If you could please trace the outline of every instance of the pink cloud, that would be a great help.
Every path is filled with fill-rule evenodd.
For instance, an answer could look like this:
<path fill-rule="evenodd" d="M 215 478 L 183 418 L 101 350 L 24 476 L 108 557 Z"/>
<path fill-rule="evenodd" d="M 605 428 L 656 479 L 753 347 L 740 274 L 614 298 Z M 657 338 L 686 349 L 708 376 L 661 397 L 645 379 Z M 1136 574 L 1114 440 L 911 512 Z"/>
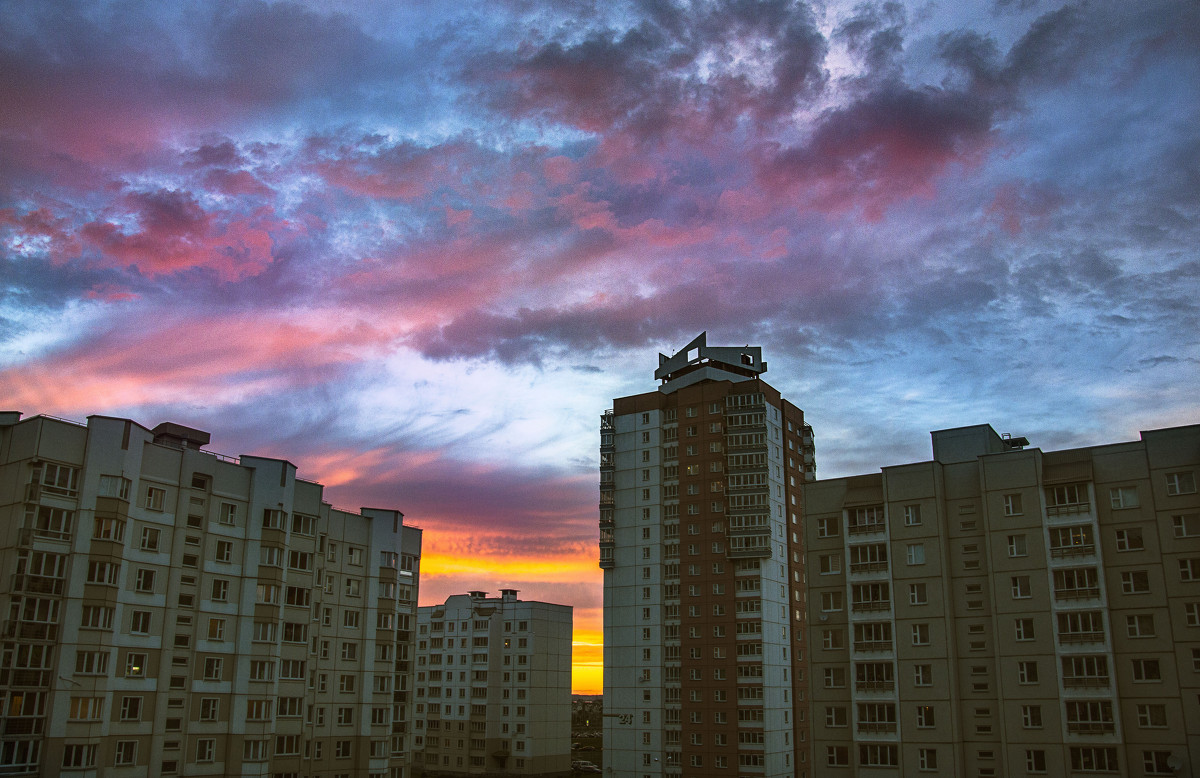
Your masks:
<path fill-rule="evenodd" d="M 134 192 L 123 197 L 124 213 L 112 213 L 110 220 L 132 215 L 138 226 L 127 230 L 115 221 L 99 219 L 80 226 L 79 237 L 83 244 L 97 252 L 99 264 L 117 267 L 135 267 L 146 276 L 161 276 L 196 268 L 212 269 L 222 281 L 236 281 L 259 274 L 273 262 L 274 233 L 295 232 L 295 225 L 276 218 L 272 208 L 264 206 L 246 215 L 229 212 L 209 212 L 204 210 L 192 194 L 176 190 L 161 190 L 154 192 Z"/>

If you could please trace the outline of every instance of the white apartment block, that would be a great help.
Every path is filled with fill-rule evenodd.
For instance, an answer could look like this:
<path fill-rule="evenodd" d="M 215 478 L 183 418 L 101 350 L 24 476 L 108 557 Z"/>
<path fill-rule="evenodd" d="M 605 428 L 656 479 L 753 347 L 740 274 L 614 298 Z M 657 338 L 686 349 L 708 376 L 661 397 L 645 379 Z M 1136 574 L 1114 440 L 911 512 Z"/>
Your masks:
<path fill-rule="evenodd" d="M 807 769 L 805 560 L 799 487 L 814 474 L 812 431 L 797 408 L 759 378 L 767 370 L 759 348 L 708 347 L 704 333 L 674 356 L 660 355 L 658 391 L 618 399 L 601 420 L 600 565 L 604 570 L 604 773 L 634 778 L 725 776 L 789 778 Z"/>
<path fill-rule="evenodd" d="M 488 597 L 481 590 L 449 597 L 443 605 L 419 607 L 417 621 L 415 738 L 414 747 L 419 776 L 526 776 L 566 774 L 570 767 L 571 680 L 573 619 L 571 606 L 519 600 L 515 589 L 503 589 L 499 597 Z"/>
<path fill-rule="evenodd" d="M 334 508 L 322 500 L 323 486 L 296 477 L 296 467 L 285 460 L 248 456 L 232 458 L 204 451 L 209 434 L 167 422 L 151 430 L 127 419 L 91 416 L 86 424 L 9 412 L 0 415 L 0 774 L 106 776 L 293 776 L 405 778 L 410 775 L 414 628 L 422 531 L 404 524 L 400 511 L 364 508 L 356 514 Z"/>

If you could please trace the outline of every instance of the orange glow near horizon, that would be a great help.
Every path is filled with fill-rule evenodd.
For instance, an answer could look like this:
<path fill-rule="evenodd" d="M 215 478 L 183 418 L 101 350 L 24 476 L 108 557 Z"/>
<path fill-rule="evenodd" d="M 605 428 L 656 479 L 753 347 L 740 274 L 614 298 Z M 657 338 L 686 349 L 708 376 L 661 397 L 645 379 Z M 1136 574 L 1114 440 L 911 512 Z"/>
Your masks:
<path fill-rule="evenodd" d="M 601 694 L 603 683 L 603 627 L 601 601 L 602 572 L 597 566 L 594 551 L 548 557 L 513 555 L 484 555 L 466 556 L 438 551 L 427 546 L 422 552 L 420 589 L 421 605 L 438 604 L 450 595 L 487 587 L 498 588 L 500 582 L 517 582 L 525 588 L 522 598 L 560 603 L 573 606 L 572 665 L 572 694 Z M 556 590 L 563 594 L 577 590 L 580 585 L 596 587 L 596 595 L 590 603 L 573 603 L 555 595 Z"/>
<path fill-rule="evenodd" d="M 603 683 L 603 636 L 602 629 L 597 629 L 592 625 L 583 629 L 577 624 L 574 630 L 572 665 L 572 694 L 601 694 Z"/>

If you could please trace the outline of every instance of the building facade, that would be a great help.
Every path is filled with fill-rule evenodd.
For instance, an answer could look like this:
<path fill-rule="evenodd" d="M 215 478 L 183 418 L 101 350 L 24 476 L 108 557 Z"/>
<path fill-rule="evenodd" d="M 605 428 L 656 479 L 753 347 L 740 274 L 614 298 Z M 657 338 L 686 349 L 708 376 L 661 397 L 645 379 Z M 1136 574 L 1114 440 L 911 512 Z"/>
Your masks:
<path fill-rule="evenodd" d="M 568 774 L 570 767 L 571 684 L 573 619 L 571 606 L 519 600 L 515 589 L 504 589 L 500 597 L 490 598 L 482 590 L 449 597 L 444 604 L 418 608 L 416 667 L 415 753 L 418 773 L 425 776 L 524 776 Z"/>
<path fill-rule="evenodd" d="M 811 618 L 813 755 L 820 775 L 917 775 L 925 773 L 966 776 L 1086 775 L 1159 776 L 1200 774 L 1200 498 L 1195 487 L 1200 460 L 1200 425 L 1143 432 L 1138 441 L 1046 453 L 984 425 L 933 432 L 933 461 L 882 468 L 882 472 L 810 483 L 805 489 Z"/>
<path fill-rule="evenodd" d="M 704 333 L 675 355 L 660 355 L 657 391 L 617 399 L 601 420 L 600 565 L 604 572 L 604 773 L 643 778 L 666 776 L 790 776 L 806 774 L 808 756 L 806 615 L 804 593 L 805 559 L 800 486 L 815 473 L 812 431 L 804 422 L 803 413 L 760 378 L 767 368 L 759 348 L 708 347 Z"/>
<path fill-rule="evenodd" d="M 45 417 L 3 413 L 0 424 L 0 774 L 20 775 L 364 776 L 406 778 L 411 755 L 412 669 L 421 536 L 396 510 L 341 511 L 324 502 L 322 485 L 296 478 L 296 467 L 285 460 L 246 456 L 235 459 L 200 450 L 210 439 L 204 432 L 167 422 L 151 430 L 129 420 L 92 415 L 86 425 Z"/>

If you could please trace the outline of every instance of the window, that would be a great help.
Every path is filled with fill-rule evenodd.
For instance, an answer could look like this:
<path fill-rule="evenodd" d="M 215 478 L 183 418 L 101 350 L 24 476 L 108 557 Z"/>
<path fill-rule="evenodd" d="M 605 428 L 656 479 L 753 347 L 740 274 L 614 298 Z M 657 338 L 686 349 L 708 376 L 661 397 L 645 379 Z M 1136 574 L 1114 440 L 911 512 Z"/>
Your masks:
<path fill-rule="evenodd" d="M 1138 507 L 1139 501 L 1136 487 L 1132 486 L 1116 487 L 1110 489 L 1110 501 L 1112 509 L 1121 509 Z"/>
<path fill-rule="evenodd" d="M 873 767 L 879 766 L 890 767 L 898 766 L 898 747 L 894 745 L 872 744 L 872 745 L 859 745 L 859 762 L 860 766 Z"/>
<path fill-rule="evenodd" d="M 1022 498 L 1020 494 L 1005 494 L 1003 498 L 1005 516 L 1014 516 L 1023 514 L 1022 503 Z"/>
<path fill-rule="evenodd" d="M 1022 726 L 1027 729 L 1038 729 L 1042 728 L 1042 714 L 1040 705 L 1023 705 L 1021 709 L 1022 711 Z"/>
<path fill-rule="evenodd" d="M 108 518 L 96 518 L 94 522 L 93 535 L 93 539 L 100 540 L 106 540 L 116 542 L 123 542 L 125 526 L 125 522 L 120 520 Z"/>
<path fill-rule="evenodd" d="M 159 547 L 160 537 L 160 530 L 152 527 L 143 527 L 141 531 L 140 548 L 146 551 L 157 551 Z"/>
<path fill-rule="evenodd" d="M 206 680 L 222 680 L 223 660 L 218 657 L 207 657 L 204 661 L 203 678 Z"/>
<path fill-rule="evenodd" d="M 836 728 L 848 726 L 848 713 L 846 707 L 836 706 L 826 706 L 825 711 L 825 726 Z"/>
<path fill-rule="evenodd" d="M 1200 558 L 1179 559 L 1180 580 L 1186 582 L 1200 580 Z"/>
<path fill-rule="evenodd" d="M 346 610 L 343 617 L 343 626 L 347 628 L 358 629 L 360 622 L 360 614 L 358 611 Z"/>
<path fill-rule="evenodd" d="M 914 666 L 914 685 L 924 687 L 933 686 L 932 673 L 932 665 L 926 664 L 918 664 Z"/>
<path fill-rule="evenodd" d="M 1173 533 L 1176 538 L 1183 538 L 1200 536 L 1200 514 L 1183 514 L 1172 516 Z"/>
<path fill-rule="evenodd" d="M 144 495 L 143 502 L 143 507 L 155 511 L 162 511 L 164 505 L 166 493 L 164 489 L 147 485 Z"/>
<path fill-rule="evenodd" d="M 76 652 L 75 674 L 82 675 L 105 675 L 107 672 L 110 654 L 106 651 L 89 651 L 81 650 Z"/>
<path fill-rule="evenodd" d="M 1118 552 L 1138 551 L 1144 549 L 1144 543 L 1141 528 L 1118 529 L 1115 534 L 1116 540 L 1116 547 Z"/>
<path fill-rule="evenodd" d="M 844 648 L 844 631 L 839 629 L 824 629 L 822 632 L 822 645 L 825 650 L 836 650 Z"/>
<path fill-rule="evenodd" d="M 1157 659 L 1132 659 L 1133 680 L 1136 682 L 1159 682 L 1162 680 L 1161 675 L 1160 664 Z"/>
<path fill-rule="evenodd" d="M 838 590 L 833 592 L 823 592 L 821 596 L 822 598 L 822 611 L 829 612 L 839 611 L 843 610 L 843 593 Z"/>
<path fill-rule="evenodd" d="M 841 559 L 840 554 L 823 554 L 819 556 L 819 566 L 821 575 L 836 574 L 841 572 Z"/>
<path fill-rule="evenodd" d="M 209 697 L 203 697 L 200 701 L 200 715 L 199 717 L 201 721 L 217 721 L 219 717 L 220 702 L 219 698 Z"/>
<path fill-rule="evenodd" d="M 846 672 L 844 667 L 828 667 L 823 669 L 824 687 L 828 689 L 840 688 L 844 688 L 846 684 Z M 738 649 L 742 648 L 739 644 Z"/>
<path fill-rule="evenodd" d="M 1015 620 L 1015 639 L 1018 641 L 1030 641 L 1035 639 L 1034 626 L 1034 622 L 1032 618 L 1019 618 Z"/>
<path fill-rule="evenodd" d="M 69 704 L 68 721 L 100 721 L 103 715 L 104 697 L 70 697 Z M 15 698 L 9 705 L 20 705 Z"/>
<path fill-rule="evenodd" d="M 923 543 L 907 544 L 907 563 L 910 565 L 921 565 L 925 563 L 925 548 Z"/>
<path fill-rule="evenodd" d="M 233 543 L 230 541 L 217 541 L 216 546 L 216 561 L 226 563 L 231 562 L 233 557 Z"/>
<path fill-rule="evenodd" d="M 269 660 L 252 660 L 250 663 L 250 670 L 249 679 L 252 681 L 270 681 L 274 680 L 274 662 Z M 285 660 L 284 665 L 286 666 L 290 660 Z"/>
<path fill-rule="evenodd" d="M 271 703 L 275 700 L 259 700 L 254 699 L 246 701 L 246 718 L 247 722 L 270 722 L 271 718 Z"/>
<path fill-rule="evenodd" d="M 126 766 L 136 764 L 137 750 L 138 741 L 134 740 L 119 740 L 116 744 L 114 759 L 114 766 Z"/>
<path fill-rule="evenodd" d="M 147 611 L 133 611 L 131 615 L 131 621 L 130 632 L 133 634 L 149 634 L 151 631 L 151 612 Z"/>
<path fill-rule="evenodd" d="M 928 604 L 927 584 L 923 583 L 914 583 L 909 585 L 909 601 L 910 605 L 923 605 Z"/>
<path fill-rule="evenodd" d="M 916 726 L 919 728 L 933 728 L 935 725 L 935 708 L 931 705 L 919 705 L 916 709 Z"/>
<path fill-rule="evenodd" d="M 211 592 L 211 600 L 218 602 L 225 602 L 228 600 L 229 580 L 217 578 L 212 581 Z"/>
<path fill-rule="evenodd" d="M 1069 754 L 1070 770 L 1078 772 L 1118 772 L 1119 764 L 1116 747 L 1089 747 L 1081 746 L 1069 748 Z"/>
<path fill-rule="evenodd" d="M 1028 555 L 1027 540 L 1024 534 L 1012 535 L 1007 536 L 1008 546 L 1008 553 L 1009 557 L 1023 557 Z"/>
<path fill-rule="evenodd" d="M 67 768 L 90 768 L 95 766 L 98 747 L 97 744 L 66 744 L 64 747 L 62 767 Z"/>
<path fill-rule="evenodd" d="M 1031 581 L 1030 576 L 1026 575 L 1021 576 L 1013 576 L 1011 579 L 1011 585 L 1012 597 L 1015 599 L 1031 598 Z"/>
<path fill-rule="evenodd" d="M 86 582 L 93 584 L 112 585 L 117 585 L 119 582 L 120 564 L 111 562 L 91 561 L 88 565 Z"/>
<path fill-rule="evenodd" d="M 1037 683 L 1039 678 L 1037 661 L 1020 661 L 1017 663 L 1018 675 L 1018 683 L 1023 684 L 1033 684 Z"/>
<path fill-rule="evenodd" d="M 146 677 L 147 673 L 147 654 L 143 653 L 130 653 L 126 654 L 125 677 L 130 678 L 139 678 Z"/>
<path fill-rule="evenodd" d="M 923 646 L 930 645 L 930 633 L 929 624 L 925 623 L 912 625 L 911 631 L 912 635 L 912 644 L 915 646 Z"/>
<path fill-rule="evenodd" d="M 1155 636 L 1155 630 L 1153 614 L 1135 614 L 1126 616 L 1127 626 L 1127 635 L 1131 638 L 1146 638 Z"/>
<path fill-rule="evenodd" d="M 840 521 L 834 518 L 820 518 L 816 520 L 817 532 L 817 536 L 823 538 L 839 536 Z"/>
<path fill-rule="evenodd" d="M 135 591 L 142 593 L 153 593 L 156 574 L 154 570 L 142 568 L 137 570 L 135 578 Z"/>
<path fill-rule="evenodd" d="M 256 602 L 263 604 L 278 604 L 279 600 L 279 586 L 274 584 L 265 584 L 259 583 L 256 587 Z"/>
<path fill-rule="evenodd" d="M 123 696 L 120 708 L 120 721 L 139 721 L 141 717 L 142 703 L 144 699 L 140 696 Z"/>
<path fill-rule="evenodd" d="M 225 634 L 226 620 L 222 618 L 210 618 L 208 622 L 208 630 L 207 639 L 215 641 L 221 641 L 225 640 Z"/>
<path fill-rule="evenodd" d="M 267 751 L 268 741 L 264 739 L 248 739 L 243 741 L 243 761 L 253 762 L 254 761 L 265 761 L 267 758 Z"/>
<path fill-rule="evenodd" d="M 1148 572 L 1143 570 L 1121 572 L 1122 594 L 1134 594 L 1149 593 L 1150 590 Z"/>
<path fill-rule="evenodd" d="M 1178 495 L 1195 493 L 1196 489 L 1194 473 L 1189 471 L 1185 472 L 1170 473 L 1166 475 L 1167 494 L 1173 496 Z"/>
<path fill-rule="evenodd" d="M 1026 771 L 1030 773 L 1043 773 L 1047 772 L 1045 751 L 1038 749 L 1028 749 L 1025 751 L 1026 763 Z"/>
<path fill-rule="evenodd" d="M 1184 604 L 1186 626 L 1191 627 L 1196 627 L 1200 626 L 1200 602 L 1190 602 Z"/>
<path fill-rule="evenodd" d="M 1167 728 L 1166 706 L 1162 704 L 1137 704 L 1136 709 L 1138 724 L 1139 728 Z"/>
<path fill-rule="evenodd" d="M 938 766 L 936 749 L 930 748 L 920 748 L 918 751 L 918 767 L 922 770 L 935 770 Z"/>
<path fill-rule="evenodd" d="M 1172 765 L 1171 752 L 1166 750 L 1142 750 L 1144 771 L 1146 775 L 1159 775 L 1172 776 L 1177 774 L 1176 770 Z"/>
<path fill-rule="evenodd" d="M 849 749 L 845 746 L 826 746 L 826 765 L 832 767 L 849 767 Z"/>

